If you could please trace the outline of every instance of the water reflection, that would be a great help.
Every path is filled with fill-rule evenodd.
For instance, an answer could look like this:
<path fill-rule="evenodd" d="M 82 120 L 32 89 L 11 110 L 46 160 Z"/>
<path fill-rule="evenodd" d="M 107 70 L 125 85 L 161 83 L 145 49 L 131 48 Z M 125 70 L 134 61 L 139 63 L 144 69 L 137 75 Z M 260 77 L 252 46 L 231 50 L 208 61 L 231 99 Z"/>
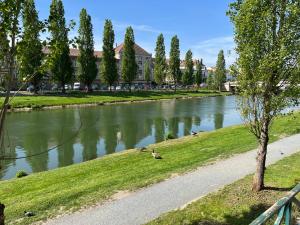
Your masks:
<path fill-rule="evenodd" d="M 84 108 L 9 114 L 6 126 L 10 139 L 5 141 L 13 150 L 8 154 L 12 157 L 16 157 L 32 155 L 45 151 L 54 146 L 54 150 L 42 155 L 19 160 L 3 161 L 1 163 L 0 177 L 3 179 L 8 179 L 14 176 L 17 170 L 23 169 L 29 172 L 36 172 L 69 165 L 126 149 L 145 146 L 152 143 L 163 141 L 168 133 L 172 134 L 175 137 L 180 137 L 186 135 L 190 135 L 191 131 L 200 131 L 218 129 L 228 125 L 237 124 L 241 122 L 238 112 L 235 109 L 235 99 L 233 95 L 228 97 L 219 97 L 199 99 L 191 99 L 129 104 L 125 104 Z"/>

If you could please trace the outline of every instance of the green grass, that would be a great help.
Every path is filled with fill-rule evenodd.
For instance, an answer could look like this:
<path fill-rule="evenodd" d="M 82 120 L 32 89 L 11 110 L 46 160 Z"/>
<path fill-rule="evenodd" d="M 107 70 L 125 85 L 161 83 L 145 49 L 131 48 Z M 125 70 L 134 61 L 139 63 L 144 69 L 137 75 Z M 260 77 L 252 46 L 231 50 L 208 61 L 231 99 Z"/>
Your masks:
<path fill-rule="evenodd" d="M 31 108 L 36 109 L 42 108 L 46 106 L 59 106 L 63 105 L 84 104 L 99 104 L 115 102 L 137 101 L 146 100 L 152 100 L 167 99 L 189 97 L 200 97 L 222 95 L 229 93 L 222 93 L 214 91 L 202 90 L 197 92 L 193 91 L 178 91 L 175 93 L 172 91 L 167 92 L 165 91 L 138 91 L 130 93 L 128 92 L 97 92 L 89 94 L 85 93 L 75 92 L 64 95 L 38 95 L 16 96 L 11 103 L 11 108 L 22 108 L 27 107 Z M 3 103 L 4 97 L 0 97 L 0 103 Z"/>
<path fill-rule="evenodd" d="M 209 225 L 242 225 L 249 224 L 262 213 L 275 203 L 297 184 L 300 180 L 300 152 L 282 160 L 268 168 L 266 172 L 266 182 L 267 188 L 259 193 L 255 193 L 251 191 L 252 176 L 249 176 L 234 183 L 215 193 L 209 195 L 189 205 L 182 210 L 173 211 L 164 215 L 147 224 L 150 225 L 194 225 L 198 224 Z M 295 207 L 293 209 L 293 215 L 294 219 L 300 216 L 300 210 Z M 275 215 L 267 224 L 274 224 Z M 291 224 L 296 224 L 295 222 Z"/>
<path fill-rule="evenodd" d="M 255 148 L 257 144 L 254 138 L 244 126 L 236 126 L 234 127 L 224 128 L 216 131 L 203 133 L 196 137 L 185 137 L 180 139 L 168 141 L 153 145 L 148 148 L 146 152 L 141 152 L 137 150 L 131 150 L 120 153 L 110 155 L 94 160 L 63 168 L 59 168 L 51 171 L 33 174 L 23 178 L 0 182 L 0 191 L 1 201 L 7 206 L 6 213 L 6 217 L 8 224 L 29 224 L 34 221 L 41 220 L 54 215 L 63 213 L 67 211 L 73 211 L 83 206 L 89 205 L 100 202 L 110 197 L 117 192 L 121 190 L 134 190 L 163 180 L 175 173 L 183 173 L 210 162 L 218 159 L 228 157 L 233 154 L 245 152 Z M 300 132 L 300 113 L 296 113 L 290 116 L 277 118 L 272 130 L 271 141 L 274 141 L 282 137 Z M 154 160 L 150 152 L 153 147 L 162 155 L 163 160 Z M 36 212 L 36 216 L 29 218 L 23 218 L 23 210 Z"/>

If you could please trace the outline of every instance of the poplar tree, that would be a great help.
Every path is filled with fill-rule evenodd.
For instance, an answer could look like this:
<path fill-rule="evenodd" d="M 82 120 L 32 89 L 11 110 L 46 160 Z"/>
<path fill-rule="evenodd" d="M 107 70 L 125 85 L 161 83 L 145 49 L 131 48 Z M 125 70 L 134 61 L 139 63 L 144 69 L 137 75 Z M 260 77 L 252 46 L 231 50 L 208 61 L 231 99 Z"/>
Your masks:
<path fill-rule="evenodd" d="M 79 56 L 78 61 L 80 65 L 79 72 L 79 80 L 87 87 L 87 91 L 91 91 L 92 90 L 91 86 L 97 75 L 98 71 L 96 63 L 96 58 L 94 54 L 94 45 L 93 32 L 93 28 L 90 15 L 88 15 L 86 9 L 82 9 L 80 15 L 80 25 L 78 33 L 79 33 L 78 40 L 79 52 L 80 52 Z"/>
<path fill-rule="evenodd" d="M 161 84 L 165 81 L 167 66 L 166 59 L 165 46 L 164 42 L 164 38 L 163 34 L 160 34 L 157 39 L 155 51 L 154 73 L 154 79 L 156 83 L 160 85 Z"/>
<path fill-rule="evenodd" d="M 65 85 L 71 82 L 73 78 L 73 70 L 72 63 L 70 57 L 69 41 L 68 36 L 69 29 L 66 27 L 66 23 L 64 15 L 64 9 L 63 4 L 61 0 L 52 0 L 50 8 L 50 15 L 48 20 L 49 26 L 48 24 L 48 29 L 51 35 L 49 45 L 50 53 L 48 57 L 48 61 L 51 73 L 54 81 L 61 85 L 62 89 L 62 93 L 65 93 Z"/>
<path fill-rule="evenodd" d="M 223 50 L 219 50 L 221 51 L 219 52 L 216 66 L 215 79 L 215 84 L 218 88 L 220 92 L 222 89 L 223 84 L 226 82 L 226 68 L 225 61 L 224 52 Z"/>
<path fill-rule="evenodd" d="M 180 67 L 180 57 L 179 40 L 176 34 L 172 39 L 171 42 L 170 56 L 169 69 L 170 74 L 174 82 L 175 86 L 175 93 L 176 91 L 176 86 L 178 83 L 180 79 L 181 74 Z"/>
<path fill-rule="evenodd" d="M 39 21 L 38 14 L 36 10 L 34 0 L 24 0 L 24 6 L 22 15 L 23 25 L 23 30 L 22 39 L 18 45 L 18 55 L 17 59 L 18 61 L 19 71 L 21 78 L 27 79 L 34 87 L 34 92 L 37 93 L 39 85 L 43 77 L 43 72 L 41 71 L 41 67 L 43 58 L 43 54 L 42 50 L 43 46 L 40 39 L 40 33 L 44 25 Z"/>
<path fill-rule="evenodd" d="M 106 84 L 108 84 L 111 91 L 111 86 L 115 84 L 114 83 L 118 81 L 118 74 L 116 61 L 115 56 L 114 44 L 115 36 L 112 23 L 110 20 L 105 20 L 104 30 L 103 35 L 103 55 L 101 65 L 101 72 L 102 78 Z"/>
<path fill-rule="evenodd" d="M 264 180 L 270 127 L 274 118 L 286 108 L 293 105 L 299 101 L 300 93 L 300 69 L 299 65 L 300 59 L 300 1 L 290 0 L 273 0 L 269 1 L 265 0 L 249 0 L 245 1 L 237 0 L 232 4 L 228 13 L 234 25 L 237 58 L 236 67 L 239 90 L 238 102 L 239 108 L 247 126 L 256 138 L 258 142 L 257 161 L 256 170 L 253 180 L 253 191 L 261 191 L 265 186 Z"/>
<path fill-rule="evenodd" d="M 197 60 L 196 65 L 195 80 L 194 78 L 195 84 L 199 87 L 200 87 L 200 83 L 201 85 L 203 79 L 202 75 L 202 71 L 203 63 L 202 58 L 199 62 L 199 60 Z"/>
<path fill-rule="evenodd" d="M 194 66 L 193 61 L 193 55 L 191 50 L 188 50 L 185 57 L 185 70 L 183 76 L 183 84 L 187 85 L 191 85 L 193 82 L 193 75 L 194 71 L 193 66 Z"/>
<path fill-rule="evenodd" d="M 122 77 L 125 82 L 129 84 L 129 90 L 131 93 L 131 87 L 132 81 L 136 78 L 137 70 L 137 65 L 135 57 L 135 50 L 134 45 L 135 47 L 135 42 L 134 35 L 132 27 L 128 27 L 126 30 L 125 38 L 124 43 L 124 49 L 122 53 Z"/>
<path fill-rule="evenodd" d="M 214 76 L 215 78 L 215 72 L 214 74 L 211 70 L 208 74 L 207 83 L 208 89 L 215 89 L 215 85 L 214 80 L 215 82 Z"/>
<path fill-rule="evenodd" d="M 146 61 L 144 65 L 144 68 L 145 80 L 147 83 L 148 85 L 150 83 L 151 79 L 150 74 L 151 76 L 151 73 L 150 66 L 148 61 Z"/>

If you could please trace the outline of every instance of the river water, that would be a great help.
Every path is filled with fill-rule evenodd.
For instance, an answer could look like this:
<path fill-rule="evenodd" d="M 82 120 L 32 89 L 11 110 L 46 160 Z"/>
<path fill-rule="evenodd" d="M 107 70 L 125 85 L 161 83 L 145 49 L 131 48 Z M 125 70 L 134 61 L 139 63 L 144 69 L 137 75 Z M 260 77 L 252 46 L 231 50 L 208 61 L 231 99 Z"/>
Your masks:
<path fill-rule="evenodd" d="M 12 158 L 18 158 L 26 156 L 32 157 L 1 161 L 0 179 L 9 179 L 15 176 L 17 170 L 24 170 L 29 173 L 43 171 L 82 162 L 116 152 L 137 147 L 142 147 L 155 143 L 163 141 L 168 134 L 172 134 L 176 138 L 191 134 L 191 132 L 208 131 L 242 123 L 241 117 L 236 109 L 235 96 L 221 96 L 216 97 L 185 99 L 178 99 L 163 101 L 125 104 L 119 104 L 81 108 L 74 108 L 54 110 L 10 113 L 7 118 L 5 143 L 7 155 Z"/>

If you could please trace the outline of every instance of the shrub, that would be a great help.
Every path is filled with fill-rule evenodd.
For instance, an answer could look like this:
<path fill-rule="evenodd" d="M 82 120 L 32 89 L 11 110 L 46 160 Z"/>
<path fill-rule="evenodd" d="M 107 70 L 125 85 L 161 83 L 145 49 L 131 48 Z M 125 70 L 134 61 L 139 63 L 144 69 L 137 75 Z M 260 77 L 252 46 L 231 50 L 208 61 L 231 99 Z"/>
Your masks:
<path fill-rule="evenodd" d="M 22 169 L 20 172 L 19 170 L 16 174 L 16 177 L 19 178 L 20 178 L 24 177 L 28 175 L 27 172 L 23 171 Z"/>

